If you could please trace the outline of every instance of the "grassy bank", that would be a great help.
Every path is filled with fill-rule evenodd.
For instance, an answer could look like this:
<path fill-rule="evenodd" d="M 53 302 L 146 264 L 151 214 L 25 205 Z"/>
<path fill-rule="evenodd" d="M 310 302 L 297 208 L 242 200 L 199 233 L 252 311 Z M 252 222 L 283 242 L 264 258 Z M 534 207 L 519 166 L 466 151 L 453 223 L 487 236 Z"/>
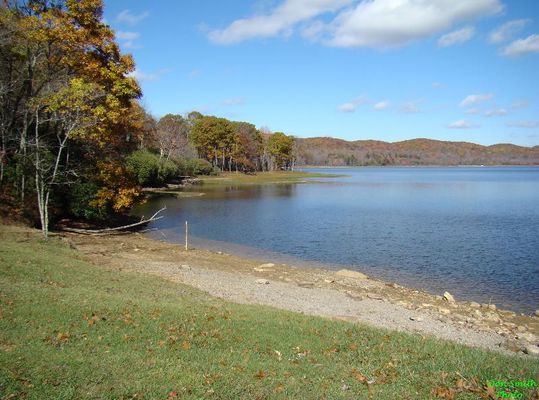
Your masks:
<path fill-rule="evenodd" d="M 264 184 L 287 183 L 295 183 L 302 182 L 309 178 L 328 178 L 345 176 L 346 175 L 323 173 L 316 173 L 297 171 L 273 171 L 271 172 L 259 172 L 255 174 L 247 174 L 231 172 L 224 172 L 216 176 L 205 176 L 200 178 L 200 179 L 204 185 L 241 185 Z"/>
<path fill-rule="evenodd" d="M 41 241 L 37 233 L 26 229 L 0 226 L 0 398 L 56 399 L 87 398 L 159 399 L 192 398 L 234 399 L 239 398 L 270 398 L 425 399 L 456 394 L 456 398 L 468 399 L 487 398 L 486 380 L 519 380 L 538 379 L 539 361 L 494 354 L 432 339 L 381 330 L 257 306 L 236 305 L 212 298 L 197 290 L 154 277 L 122 271 L 106 265 L 94 265 L 60 240 Z M 523 389 L 526 398 L 533 398 L 532 392 Z"/>

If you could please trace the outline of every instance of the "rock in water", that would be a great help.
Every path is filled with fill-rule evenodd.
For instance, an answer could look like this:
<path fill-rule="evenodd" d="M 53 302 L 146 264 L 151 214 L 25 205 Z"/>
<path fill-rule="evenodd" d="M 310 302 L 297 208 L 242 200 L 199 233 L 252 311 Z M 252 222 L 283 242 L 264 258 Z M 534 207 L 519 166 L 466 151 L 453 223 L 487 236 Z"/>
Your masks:
<path fill-rule="evenodd" d="M 351 278 L 360 279 L 368 279 L 368 278 L 365 274 L 355 271 L 344 269 L 337 271 L 336 274 L 338 276 Z"/>
<path fill-rule="evenodd" d="M 445 300 L 451 303 L 454 303 L 455 301 L 454 297 L 448 292 L 446 292 L 448 291 L 444 292 L 443 296 L 444 300 Z"/>
<path fill-rule="evenodd" d="M 265 279 L 257 279 L 255 282 L 258 284 L 265 285 L 269 284 L 270 283 L 269 280 Z"/>
<path fill-rule="evenodd" d="M 538 317 L 539 317 L 539 309 L 535 311 L 535 316 Z"/>

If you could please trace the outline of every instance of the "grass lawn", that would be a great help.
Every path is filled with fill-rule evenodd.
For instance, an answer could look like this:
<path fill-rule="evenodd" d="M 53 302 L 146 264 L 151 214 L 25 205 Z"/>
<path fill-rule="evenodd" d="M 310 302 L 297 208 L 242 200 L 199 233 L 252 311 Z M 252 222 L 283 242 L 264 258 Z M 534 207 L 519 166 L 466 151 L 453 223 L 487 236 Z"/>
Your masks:
<path fill-rule="evenodd" d="M 279 183 L 292 183 L 304 181 L 307 178 L 329 178 L 347 176 L 340 174 L 318 173 L 295 171 L 274 171 L 270 172 L 258 172 L 255 174 L 249 174 L 230 172 L 225 172 L 221 173 L 217 176 L 207 176 L 199 177 L 204 185 L 224 185 L 228 186 L 233 185 L 270 184 Z"/>
<path fill-rule="evenodd" d="M 197 290 L 152 276 L 145 276 L 91 263 L 58 239 L 41 240 L 36 232 L 23 228 L 0 226 L 0 399 L 47 399 L 258 399 L 415 399 L 446 398 L 467 399 L 488 398 L 486 380 L 538 380 L 539 361 L 496 354 L 441 341 L 282 311 L 267 307 L 238 305 L 215 299 Z M 533 398 L 538 394 L 525 388 L 523 398 Z"/>

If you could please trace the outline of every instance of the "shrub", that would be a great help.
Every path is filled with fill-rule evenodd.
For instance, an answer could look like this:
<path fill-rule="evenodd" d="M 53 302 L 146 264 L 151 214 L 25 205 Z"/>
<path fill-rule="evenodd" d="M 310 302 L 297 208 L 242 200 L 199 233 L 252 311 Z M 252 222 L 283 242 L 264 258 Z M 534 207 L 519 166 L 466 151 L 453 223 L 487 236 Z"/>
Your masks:
<path fill-rule="evenodd" d="M 90 203 L 94 200 L 100 186 L 93 182 L 88 182 L 86 183 L 80 183 L 73 186 L 68 196 L 68 206 L 69 212 L 72 216 L 89 220 L 101 220 L 107 217 L 108 215 L 106 210 L 100 208 L 92 207 Z"/>
<path fill-rule="evenodd" d="M 137 183 L 143 186 L 161 186 L 169 180 L 174 178 L 180 174 L 178 166 L 173 161 L 162 159 L 156 154 L 143 150 L 138 150 L 127 157 L 126 164 L 128 168 L 134 175 L 136 177 Z"/>
<path fill-rule="evenodd" d="M 188 176 L 207 175 L 211 175 L 215 174 L 215 170 L 211 163 L 206 160 L 202 159 L 183 159 L 181 160 L 177 160 L 176 162 L 178 166 L 180 175 Z"/>

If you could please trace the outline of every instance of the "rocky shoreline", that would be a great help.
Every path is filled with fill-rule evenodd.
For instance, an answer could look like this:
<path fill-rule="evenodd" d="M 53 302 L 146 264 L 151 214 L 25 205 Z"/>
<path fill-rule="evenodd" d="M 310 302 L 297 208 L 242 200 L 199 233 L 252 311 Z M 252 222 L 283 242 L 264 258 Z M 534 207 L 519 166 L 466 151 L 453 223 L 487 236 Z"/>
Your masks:
<path fill-rule="evenodd" d="M 156 241 L 137 233 L 117 236 L 91 236 L 66 234 L 62 237 L 96 264 L 107 264 L 122 269 L 157 275 L 167 279 L 188 284 L 205 291 L 214 296 L 239 303 L 266 305 L 307 314 L 368 324 L 378 327 L 434 336 L 443 339 L 496 351 L 539 357 L 539 315 L 531 316 L 500 309 L 493 304 L 482 304 L 460 301 L 447 292 L 436 295 L 371 278 L 357 271 L 346 270 L 334 271 L 317 268 L 305 268 L 244 258 L 217 251 L 194 249 L 186 251 L 177 245 Z"/>

